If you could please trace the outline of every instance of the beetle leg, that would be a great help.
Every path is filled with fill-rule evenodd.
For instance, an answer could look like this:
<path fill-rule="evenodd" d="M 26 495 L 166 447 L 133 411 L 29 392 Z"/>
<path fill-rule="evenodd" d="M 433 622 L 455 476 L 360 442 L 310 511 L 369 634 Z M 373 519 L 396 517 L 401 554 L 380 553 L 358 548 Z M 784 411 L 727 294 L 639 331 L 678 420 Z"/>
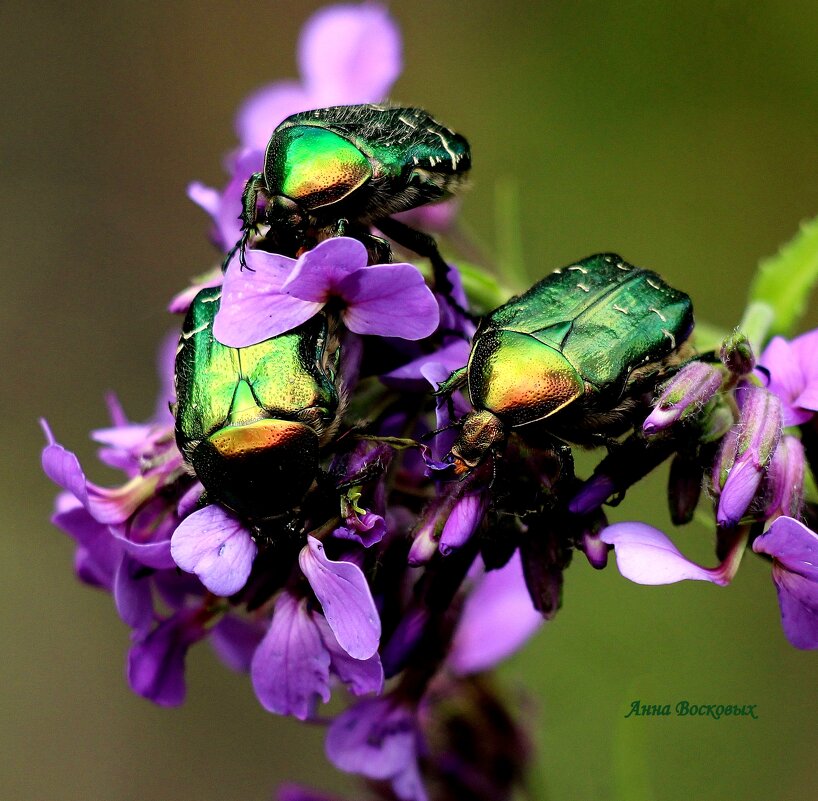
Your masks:
<path fill-rule="evenodd" d="M 458 389 L 466 385 L 468 378 L 468 368 L 465 366 L 456 370 L 443 382 L 438 384 L 438 389 L 432 394 L 435 396 L 446 395 L 450 395 Z"/>
<path fill-rule="evenodd" d="M 477 322 L 478 318 L 462 307 L 452 296 L 453 286 L 448 274 L 450 268 L 439 252 L 436 241 L 432 236 L 428 235 L 392 218 L 387 217 L 374 221 L 374 225 L 387 236 L 400 245 L 430 260 L 433 270 L 434 285 L 438 292 L 444 295 L 449 305 L 456 311 L 472 322 Z"/>
<path fill-rule="evenodd" d="M 242 222 L 242 234 L 239 241 L 230 252 L 223 265 L 223 269 L 226 269 L 226 265 L 238 249 L 240 254 L 240 265 L 242 269 L 247 268 L 245 253 L 249 239 L 253 235 L 258 233 L 257 221 L 258 217 L 257 210 L 259 195 L 266 195 L 266 186 L 263 173 L 258 172 L 251 175 L 247 181 L 242 193 L 242 212 L 239 218 Z"/>

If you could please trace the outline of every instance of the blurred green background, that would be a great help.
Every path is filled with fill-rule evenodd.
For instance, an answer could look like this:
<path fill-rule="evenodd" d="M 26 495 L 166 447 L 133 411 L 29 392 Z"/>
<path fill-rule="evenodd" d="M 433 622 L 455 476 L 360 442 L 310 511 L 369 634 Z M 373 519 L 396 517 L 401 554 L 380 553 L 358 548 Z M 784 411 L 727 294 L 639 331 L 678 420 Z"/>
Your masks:
<path fill-rule="evenodd" d="M 103 393 L 115 387 L 134 420 L 146 417 L 154 407 L 154 347 L 174 323 L 163 310 L 169 297 L 214 261 L 205 218 L 184 196 L 190 179 L 222 184 L 221 156 L 234 145 L 233 113 L 244 95 L 264 82 L 297 75 L 293 51 L 299 26 L 320 3 L 63 2 L 6 0 L 0 7 L 3 121 L 0 125 L 3 283 L 2 480 L 3 540 L 0 693 L 0 798 L 20 801 L 266 800 L 285 778 L 344 789 L 350 782 L 323 765 L 321 731 L 272 717 L 256 704 L 248 681 L 223 669 L 204 646 L 189 659 L 189 701 L 183 709 L 165 711 L 129 694 L 123 676 L 127 634 L 107 597 L 74 582 L 71 544 L 47 522 L 55 490 L 40 473 L 38 415 L 48 416 L 60 440 L 91 464 L 88 429 L 106 424 Z M 405 70 L 392 99 L 425 107 L 471 140 L 474 156 L 473 187 L 464 200 L 464 221 L 491 253 L 495 240 L 495 192 L 498 182 L 517 182 L 526 269 L 532 277 L 604 248 L 655 270 L 693 296 L 699 317 L 727 327 L 737 322 L 754 264 L 793 234 L 799 221 L 818 213 L 818 7 L 812 2 L 524 2 L 415 0 L 391 5 L 405 35 Z M 503 678 L 539 734 L 539 798 L 630 801 L 734 798 L 770 801 L 818 798 L 817 654 L 796 652 L 782 636 L 768 566 L 750 556 L 729 590 L 695 583 L 665 588 L 637 587 L 611 569 L 598 574 L 577 560 L 567 574 L 564 610 L 504 671 Z M 636 698 L 645 703 L 757 703 L 759 719 L 623 718 Z M 662 476 L 633 493 L 613 515 L 667 523 Z M 712 565 L 709 532 L 693 526 L 676 537 L 686 552 Z"/>

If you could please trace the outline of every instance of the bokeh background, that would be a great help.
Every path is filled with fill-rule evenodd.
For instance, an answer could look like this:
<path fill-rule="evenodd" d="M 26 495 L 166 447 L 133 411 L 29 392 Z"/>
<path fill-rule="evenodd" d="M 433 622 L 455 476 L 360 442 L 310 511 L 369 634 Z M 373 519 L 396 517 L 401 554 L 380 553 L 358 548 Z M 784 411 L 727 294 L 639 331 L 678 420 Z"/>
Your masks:
<path fill-rule="evenodd" d="M 256 3 L 6 0 L 0 7 L 2 122 L 0 126 L 2 433 L 0 496 L 3 548 L 0 564 L 0 798 L 12 801 L 159 801 L 268 799 L 281 780 L 304 780 L 327 788 L 352 786 L 323 763 L 321 731 L 269 716 L 256 704 L 248 681 L 223 669 L 204 646 L 195 650 L 189 664 L 189 702 L 180 710 L 161 710 L 130 694 L 122 677 L 127 635 L 108 598 L 75 582 L 71 570 L 72 546 L 48 521 L 54 490 L 39 471 L 38 415 L 48 416 L 59 438 L 91 464 L 88 430 L 106 423 L 103 393 L 115 387 L 134 420 L 151 413 L 156 385 L 154 347 L 175 322 L 163 311 L 168 298 L 214 261 L 204 215 L 184 197 L 188 180 L 221 184 L 220 159 L 233 146 L 232 115 L 244 95 L 264 82 L 296 75 L 294 49 L 298 29 L 319 2 Z M 818 211 L 818 71 L 815 64 L 818 6 L 808 0 L 555 2 L 414 0 L 391 5 L 405 35 L 405 70 L 393 99 L 427 108 L 471 140 L 474 156 L 473 187 L 464 200 L 463 221 L 490 255 L 497 246 L 496 189 L 517 186 L 524 264 L 531 278 L 598 250 L 615 250 L 691 293 L 700 318 L 728 327 L 738 320 L 753 267 Z M 631 801 L 732 798 L 769 801 L 818 798 L 817 654 L 796 652 L 783 639 L 768 565 L 750 556 L 731 589 L 696 584 L 651 589 L 627 583 L 613 568 L 598 574 L 577 560 L 567 574 L 564 610 L 502 672 L 503 682 L 536 731 L 540 749 L 535 798 Z M 692 703 L 757 704 L 759 719 L 624 718 L 633 700 L 670 705 L 685 698 Z M 663 476 L 631 494 L 613 517 L 640 516 L 665 525 Z M 686 552 L 712 564 L 710 533 L 694 524 L 677 538 Z"/>

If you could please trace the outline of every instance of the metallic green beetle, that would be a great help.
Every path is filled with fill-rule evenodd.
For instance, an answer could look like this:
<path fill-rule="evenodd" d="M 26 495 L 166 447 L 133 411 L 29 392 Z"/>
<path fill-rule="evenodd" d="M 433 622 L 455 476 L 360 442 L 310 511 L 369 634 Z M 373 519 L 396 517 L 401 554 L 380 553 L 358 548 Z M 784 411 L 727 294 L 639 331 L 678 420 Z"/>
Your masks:
<path fill-rule="evenodd" d="M 212 499 L 250 520 L 263 520 L 298 506 L 318 473 L 320 447 L 332 440 L 340 420 L 337 378 L 339 351 L 331 319 L 321 313 L 292 331 L 249 347 L 239 349 L 223 346 L 212 336 L 212 323 L 220 304 L 221 288 L 207 288 L 196 296 L 185 320 L 176 357 L 176 441 L 181 452 Z"/>
<path fill-rule="evenodd" d="M 474 411 L 467 415 L 449 456 L 460 475 L 478 464 L 490 448 L 503 441 L 511 429 L 529 437 L 543 430 L 562 440 L 588 445 L 625 432 L 633 425 L 634 415 L 651 396 L 656 384 L 692 351 L 685 343 L 693 328 L 692 303 L 686 294 L 667 285 L 657 274 L 630 265 L 614 254 L 598 254 L 556 271 L 485 317 L 474 337 L 469 362 L 441 385 L 440 392 L 449 392 L 467 383 Z"/>
<path fill-rule="evenodd" d="M 471 165 L 470 149 L 466 139 L 438 123 L 422 109 L 368 105 L 329 107 L 295 114 L 284 120 L 273 132 L 266 151 L 263 171 L 250 176 L 243 193 L 242 238 L 236 247 L 242 251 L 260 222 L 270 226 L 261 245 L 284 255 L 296 255 L 299 250 L 332 235 L 354 235 L 377 252 L 379 262 L 392 259 L 387 242 L 370 235 L 368 225 L 373 224 L 398 243 L 432 260 L 437 275 L 447 269 L 432 238 L 394 220 L 389 216 L 446 197 L 460 187 Z"/>

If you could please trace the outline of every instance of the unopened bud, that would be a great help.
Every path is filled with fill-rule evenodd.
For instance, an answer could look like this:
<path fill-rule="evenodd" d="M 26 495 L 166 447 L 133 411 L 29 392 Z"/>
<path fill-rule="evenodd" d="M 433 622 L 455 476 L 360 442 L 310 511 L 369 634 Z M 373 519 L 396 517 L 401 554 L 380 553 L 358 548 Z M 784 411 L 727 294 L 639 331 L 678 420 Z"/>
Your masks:
<path fill-rule="evenodd" d="M 720 358 L 725 367 L 733 374 L 740 377 L 749 374 L 755 366 L 755 359 L 751 344 L 743 332 L 736 330 L 724 340 L 720 352 Z"/>
<path fill-rule="evenodd" d="M 599 569 L 606 567 L 608 559 L 608 552 L 614 547 L 600 540 L 600 532 L 609 525 L 607 519 L 602 511 L 598 510 L 587 522 L 579 543 L 579 547 L 584 553 L 592 567 Z"/>
<path fill-rule="evenodd" d="M 686 365 L 666 383 L 654 408 L 643 424 L 643 430 L 646 435 L 651 435 L 667 428 L 674 423 L 700 410 L 715 394 L 721 386 L 723 377 L 722 371 L 715 366 L 698 361 L 693 361 Z"/>
<path fill-rule="evenodd" d="M 799 439 L 793 436 L 787 435 L 782 437 L 769 465 L 766 482 L 767 490 L 767 501 L 764 512 L 765 519 L 771 520 L 783 515 L 795 518 L 799 517 L 803 503 L 803 486 L 805 467 L 805 456 L 804 449 Z"/>
<path fill-rule="evenodd" d="M 781 436 L 783 412 L 780 400 L 775 395 L 760 387 L 749 386 L 742 389 L 742 403 L 739 421 L 726 437 L 717 464 L 718 474 L 714 478 L 714 486 L 721 491 L 717 515 L 719 526 L 734 526 L 748 509 L 758 493 L 764 471 L 768 466 L 777 447 Z"/>
<path fill-rule="evenodd" d="M 704 469 L 699 459 L 689 454 L 680 452 L 675 455 L 671 464 L 668 485 L 668 499 L 671 518 L 674 525 L 682 525 L 691 521 L 695 512 L 701 493 Z"/>
<path fill-rule="evenodd" d="M 585 515 L 599 508 L 616 490 L 616 485 L 613 479 L 603 473 L 599 473 L 587 480 L 569 503 L 568 508 L 571 513 L 579 515 Z"/>
<path fill-rule="evenodd" d="M 458 500 L 445 523 L 440 536 L 439 549 L 444 556 L 461 547 L 470 539 L 483 519 L 488 506 L 488 492 L 485 490 L 473 493 L 468 493 Z"/>

